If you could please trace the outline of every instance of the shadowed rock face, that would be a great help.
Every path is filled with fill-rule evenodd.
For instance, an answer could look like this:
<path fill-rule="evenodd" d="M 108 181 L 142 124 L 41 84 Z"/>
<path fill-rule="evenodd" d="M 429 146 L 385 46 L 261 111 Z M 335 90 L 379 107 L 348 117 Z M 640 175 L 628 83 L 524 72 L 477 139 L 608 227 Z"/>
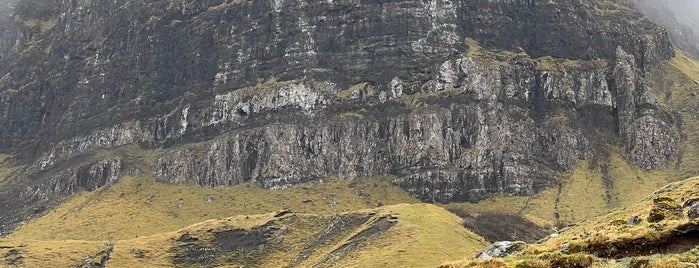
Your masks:
<path fill-rule="evenodd" d="M 10 58 L 16 55 L 23 43 L 19 27 L 13 22 L 11 17 L 12 13 L 12 7 L 15 1 L 16 0 L 2 0 L 0 3 L 0 63 L 4 63 Z"/>
<path fill-rule="evenodd" d="M 347 179 L 377 175 L 396 175 L 395 183 L 426 202 L 477 201 L 495 194 L 530 195 L 551 184 L 556 175 L 573 167 L 580 160 L 604 154 L 604 138 L 620 136 L 638 166 L 661 169 L 676 147 L 669 123 L 642 88 L 640 75 L 674 53 L 665 33 L 633 10 L 604 1 L 444 1 L 220 1 L 85 1 L 69 0 L 46 6 L 39 12 L 17 11 L 15 20 L 31 41 L 0 70 L 0 151 L 14 153 L 13 162 L 24 165 L 1 190 L 0 200 L 10 212 L 0 216 L 4 230 L 33 211 L 29 208 L 47 204 L 80 188 L 93 189 L 119 178 L 122 169 L 137 170 L 153 166 L 158 180 L 171 183 L 194 183 L 212 188 L 252 181 L 270 189 L 284 188 L 303 181 L 329 177 Z M 121 155 L 103 157 L 105 151 L 130 144 L 165 149 L 150 165 L 123 164 Z M 634 131 L 657 130 L 660 134 L 650 139 L 634 135 Z M 576 60 L 531 59 L 545 55 Z M 26 204 L 18 201 L 12 192 L 21 192 Z M 525 51 L 530 55 L 507 53 L 501 50 Z M 632 109 L 643 111 L 621 120 Z M 623 77 L 631 82 L 614 83 Z"/>

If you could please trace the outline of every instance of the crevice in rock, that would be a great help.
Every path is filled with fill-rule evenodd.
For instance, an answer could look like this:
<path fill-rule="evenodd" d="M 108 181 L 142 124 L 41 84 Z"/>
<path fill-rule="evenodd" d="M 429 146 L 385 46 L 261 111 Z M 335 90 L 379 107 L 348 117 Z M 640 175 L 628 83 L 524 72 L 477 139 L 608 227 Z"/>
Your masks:
<path fill-rule="evenodd" d="M 554 202 L 554 226 L 555 226 L 560 229 L 565 226 L 561 223 L 560 218 L 559 205 L 563 187 L 563 183 L 562 182 L 558 182 L 558 187 L 556 195 L 556 198 Z"/>

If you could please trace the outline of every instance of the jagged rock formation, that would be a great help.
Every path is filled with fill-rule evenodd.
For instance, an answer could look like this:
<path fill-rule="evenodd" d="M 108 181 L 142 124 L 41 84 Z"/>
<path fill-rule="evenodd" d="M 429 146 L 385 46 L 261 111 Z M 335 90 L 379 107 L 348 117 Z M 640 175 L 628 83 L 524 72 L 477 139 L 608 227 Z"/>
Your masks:
<path fill-rule="evenodd" d="M 677 146 L 676 135 L 672 126 L 672 115 L 666 114 L 658 110 L 658 102 L 652 88 L 638 84 L 638 72 L 635 68 L 635 58 L 618 47 L 616 65 L 614 71 L 614 79 L 616 87 L 618 108 L 619 130 L 623 142 L 632 162 L 638 166 L 649 170 L 653 169 L 664 168 L 670 158 L 674 155 Z"/>
<path fill-rule="evenodd" d="M 2 0 L 0 3 L 0 62 L 5 62 L 9 58 L 16 55 L 22 44 L 19 31 L 19 27 L 13 23 L 11 16 L 12 12 L 12 6 L 15 1 Z"/>
<path fill-rule="evenodd" d="M 31 213 L 32 209 L 80 188 L 93 189 L 118 178 L 126 170 L 145 169 L 149 164 L 121 162 L 125 156 L 106 153 L 123 145 L 138 144 L 141 148 L 164 150 L 151 164 L 160 182 L 193 183 L 210 187 L 253 182 L 273 190 L 304 181 L 328 177 L 347 179 L 377 175 L 396 175 L 395 183 L 426 202 L 477 201 L 495 194 L 530 195 L 553 183 L 557 175 L 573 167 L 578 161 L 604 154 L 604 138 L 619 136 L 634 164 L 647 169 L 663 168 L 677 147 L 671 122 L 654 102 L 653 92 L 641 83 L 643 74 L 674 54 L 666 33 L 632 10 L 606 1 L 427 1 L 331 1 L 325 2 L 295 1 L 86 1 L 66 0 L 38 12 L 17 11 L 17 22 L 33 41 L 0 73 L 0 151 L 14 154 L 13 162 L 22 166 L 0 190 L 0 199 L 9 213 L 0 216 L 0 223 L 13 223 Z M 9 192 L 23 192 L 21 203 Z"/>

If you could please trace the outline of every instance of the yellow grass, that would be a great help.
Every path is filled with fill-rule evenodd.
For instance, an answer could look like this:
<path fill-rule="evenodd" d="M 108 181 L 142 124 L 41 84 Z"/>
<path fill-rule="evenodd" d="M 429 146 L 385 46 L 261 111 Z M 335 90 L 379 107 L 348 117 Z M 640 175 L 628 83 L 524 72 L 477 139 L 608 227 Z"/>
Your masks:
<path fill-rule="evenodd" d="M 102 240 L 110 239 L 119 240 L 177 230 L 186 226 L 206 220 L 233 216 L 266 213 L 286 208 L 302 213 L 329 214 L 375 207 L 380 204 L 414 203 L 418 202 L 399 188 L 392 185 L 388 180 L 376 179 L 357 180 L 352 182 L 330 180 L 325 182 L 312 182 L 298 185 L 285 190 L 269 191 L 253 185 L 243 185 L 226 188 L 211 189 L 194 186 L 178 186 L 155 183 L 149 178 L 136 178 L 126 177 L 115 185 L 92 192 L 83 192 L 76 195 L 43 217 L 32 221 L 14 232 L 13 237 L 19 238 L 55 240 L 65 239 Z M 212 202 L 207 202 L 207 198 L 212 198 Z"/>
<path fill-rule="evenodd" d="M 347 258 L 349 259 L 336 267 L 435 267 L 446 261 L 465 256 L 473 256 L 489 244 L 481 237 L 462 227 L 460 218 L 437 206 L 426 204 L 401 204 L 385 208 L 390 214 L 398 216 L 398 224 L 392 228 L 384 235 L 371 244 Z"/>
<path fill-rule="evenodd" d="M 114 249 L 107 264 L 111 267 L 170 267 L 174 254 L 172 248 L 177 245 L 176 239 L 185 232 L 204 241 L 211 240 L 214 233 L 234 229 L 249 229 L 266 224 L 271 224 L 278 227 L 282 224 L 289 224 L 289 231 L 281 243 L 267 245 L 268 254 L 260 257 L 256 260 L 259 267 L 279 267 L 288 265 L 305 247 L 313 244 L 314 239 L 325 232 L 328 220 L 342 215 L 330 215 L 296 214 L 294 220 L 281 223 L 286 216 L 276 219 L 273 212 L 268 214 L 241 215 L 219 220 L 207 220 L 187 227 L 183 229 L 130 239 L 118 240 L 77 241 L 71 240 L 32 240 L 17 236 L 0 239 L 0 246 L 12 246 L 19 250 L 24 259 L 24 263 L 29 267 L 43 267 L 47 265 L 62 267 L 75 266 L 88 256 L 93 258 L 107 248 L 107 242 L 114 244 Z M 397 224 L 384 233 L 369 238 L 358 244 L 359 248 L 330 261 L 332 267 L 407 267 L 435 267 L 447 260 L 464 256 L 472 256 L 486 246 L 484 239 L 462 228 L 460 218 L 437 206 L 425 204 L 400 204 L 378 208 L 350 212 L 356 215 L 374 215 L 372 219 L 360 226 L 340 234 L 337 239 L 330 240 L 317 246 L 310 254 L 309 258 L 297 265 L 301 267 L 310 267 L 320 265 L 330 253 L 348 243 L 353 236 L 370 227 L 372 223 L 383 219 L 390 214 L 397 218 Z M 10 249 L 0 249 L 0 254 L 6 255 Z M 223 265 L 217 259 L 216 267 L 228 267 Z M 140 252 L 144 255 L 139 259 L 134 252 Z M 26 247 L 17 247 L 21 243 L 26 243 Z M 241 264 L 236 264 L 229 267 L 237 267 Z"/>
<path fill-rule="evenodd" d="M 10 156 L 11 155 L 0 154 L 0 184 L 9 176 L 12 170 L 9 164 L 5 163 L 5 159 L 6 161 Z"/>
<path fill-rule="evenodd" d="M 562 175 L 560 197 L 556 185 L 542 191 L 531 197 L 507 196 L 499 196 L 473 204 L 469 203 L 450 204 L 450 206 L 456 206 L 473 213 L 494 212 L 518 214 L 533 222 L 545 227 L 552 227 L 556 225 L 556 220 L 554 214 L 556 210 L 556 199 L 558 199 L 558 212 L 560 216 L 560 224 L 565 226 L 606 212 L 612 209 L 622 207 L 636 202 L 670 181 L 660 172 L 647 172 L 634 167 L 625 160 L 618 148 L 610 146 L 611 153 L 607 162 L 605 163 L 608 167 L 608 178 L 612 180 L 611 188 L 607 189 L 600 166 L 591 166 L 589 161 L 582 161 L 571 171 Z M 611 200 L 606 199 L 608 190 Z"/>

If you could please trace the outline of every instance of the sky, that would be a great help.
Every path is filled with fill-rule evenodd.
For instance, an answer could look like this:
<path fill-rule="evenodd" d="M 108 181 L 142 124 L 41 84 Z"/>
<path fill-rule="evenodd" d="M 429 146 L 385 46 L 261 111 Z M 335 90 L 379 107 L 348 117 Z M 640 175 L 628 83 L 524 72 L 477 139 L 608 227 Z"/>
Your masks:
<path fill-rule="evenodd" d="M 673 11 L 676 15 L 678 20 L 679 21 L 692 26 L 699 26 L 699 0 L 664 0 L 667 4 L 669 9 Z M 695 28 L 695 32 L 699 32 L 699 29 Z"/>

